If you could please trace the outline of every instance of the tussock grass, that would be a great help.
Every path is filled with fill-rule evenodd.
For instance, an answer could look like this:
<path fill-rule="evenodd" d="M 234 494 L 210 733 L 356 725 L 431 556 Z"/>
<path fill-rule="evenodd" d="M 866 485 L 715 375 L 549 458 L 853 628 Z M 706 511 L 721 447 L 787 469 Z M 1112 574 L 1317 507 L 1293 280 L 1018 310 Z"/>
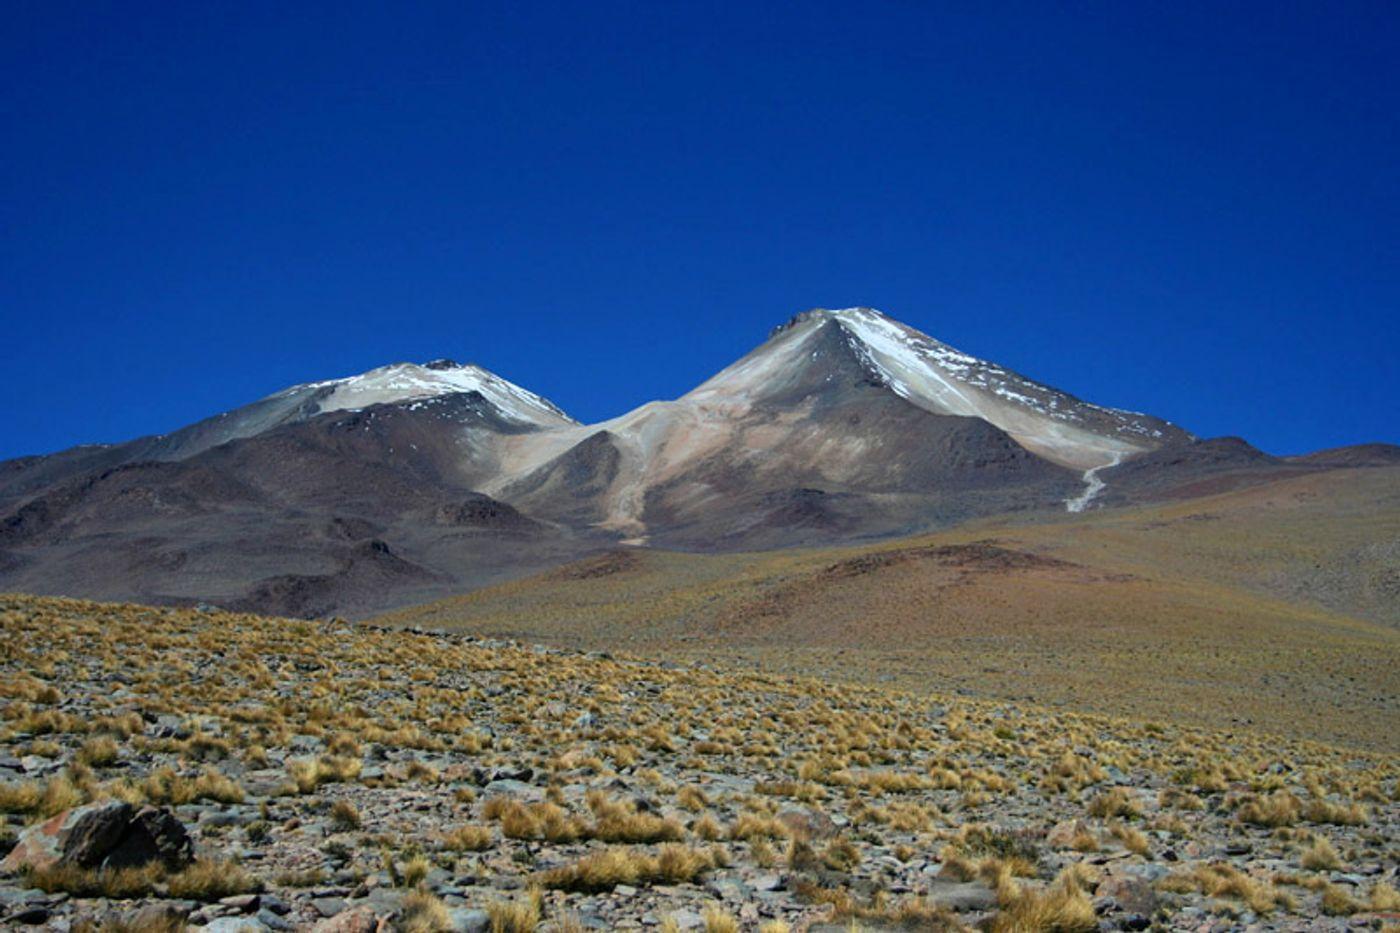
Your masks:
<path fill-rule="evenodd" d="M 1334 846 L 1324 837 L 1319 836 L 1315 838 L 1310 846 L 1302 855 L 1300 863 L 1303 868 L 1314 871 L 1328 871 L 1335 870 L 1341 867 L 1341 860 Z"/>
<path fill-rule="evenodd" d="M 22 723 L 48 730 L 10 742 L 14 754 L 37 747 L 68 760 L 68 770 L 45 780 L 0 784 L 0 810 L 31 819 L 100 797 L 175 805 L 201 800 L 234 803 L 246 794 L 222 759 L 288 770 L 285 788 L 263 800 L 255 822 L 205 820 L 193 828 L 202 846 L 295 846 L 308 842 L 329 858 L 337 879 L 385 871 L 408 898 L 433 869 L 514 874 L 552 889 L 551 904 L 564 906 L 567 893 L 698 881 L 728 858 L 721 839 L 754 866 L 825 886 L 817 896 L 857 924 L 937 928 L 944 918 L 928 904 L 866 894 L 894 864 L 861 857 L 877 845 L 906 866 L 942 849 L 944 876 L 986 881 L 998 893 L 1001 929 L 1077 923 L 1090 881 L 1074 874 L 1049 883 L 1048 869 L 1104 847 L 1111 858 L 1173 847 L 1248 838 L 1255 853 L 1219 866 L 1184 865 L 1162 887 L 1206 895 L 1220 913 L 1288 908 L 1296 896 L 1314 914 L 1336 865 L 1374 862 L 1390 845 L 1399 790 L 1391 760 L 1237 731 L 1229 735 L 959 698 L 929 699 L 889 690 L 710 667 L 669 667 L 428 636 L 221 616 L 213 639 L 209 620 L 186 612 L 1 598 L 0 673 L 0 692 L 37 693 L 16 667 L 68 684 L 80 682 L 73 669 L 138 671 L 120 708 L 105 697 L 72 695 L 61 710 L 21 697 L 0 702 L 0 742 Z M 543 802 L 479 796 L 484 774 L 529 766 Z M 822 811 L 836 820 L 836 833 L 797 837 L 776 815 L 794 807 Z M 171 882 L 139 874 L 61 883 L 132 892 Z M 1240 870 L 1281 848 L 1301 867 L 1292 875 Z M 1380 909 L 1396 895 L 1379 884 L 1369 891 L 1344 889 L 1355 909 Z M 1043 815 L 1016 832 L 994 824 L 1004 808 Z M 128 711 L 129 705 L 178 721 L 179 738 Z M 324 884 L 325 876 L 273 876 L 278 888 Z M 546 925 L 543 910 L 527 911 L 502 929 Z M 1049 855 L 1044 834 L 1060 822 L 1072 826 Z M 201 899 L 220 889 L 211 878 L 184 881 Z M 384 810 L 381 801 L 396 792 L 415 802 L 397 813 Z M 548 922 L 569 930 L 569 914 L 550 907 Z M 432 749 L 448 760 L 426 764 L 409 753 Z M 586 728 L 573 726 L 581 708 L 592 717 Z M 319 838 L 327 819 L 337 833 L 360 833 Z M 249 789 L 268 787 L 261 775 L 247 778 Z M 152 754 L 171 765 L 150 771 Z M 113 751 L 125 768 L 107 771 Z M 361 761 L 381 766 L 365 778 Z M 389 681 L 406 688 L 385 697 Z"/>
<path fill-rule="evenodd" d="M 543 899 L 539 888 L 531 888 L 523 898 L 491 902 L 487 907 L 492 933 L 533 933 L 539 927 L 543 913 Z"/>
<path fill-rule="evenodd" d="M 348 800 L 337 800 L 332 806 L 330 812 L 330 820 L 333 829 L 344 832 L 359 828 L 362 822 L 360 814 L 356 806 Z"/>
<path fill-rule="evenodd" d="M 527 840 L 545 840 L 556 843 L 574 842 L 585 835 L 585 828 L 581 821 L 574 818 L 563 808 L 548 801 L 528 804 L 510 798 L 492 797 L 485 802 L 482 812 L 483 818 L 499 821 L 502 832 L 507 838 Z"/>
<path fill-rule="evenodd" d="M 327 755 L 312 759 L 293 759 L 289 761 L 287 767 L 297 794 L 311 794 L 325 784 L 351 781 L 358 777 L 362 768 L 362 762 L 357 759 Z"/>
<path fill-rule="evenodd" d="M 23 876 L 26 884 L 49 893 L 63 892 L 76 897 L 102 897 L 116 899 L 148 897 L 164 889 L 172 897 L 202 901 L 214 901 L 234 895 L 261 891 L 262 883 L 235 862 L 224 860 L 201 860 L 178 872 L 168 872 L 158 862 L 139 868 L 115 869 L 87 869 L 71 865 L 59 865 L 27 869 Z"/>
<path fill-rule="evenodd" d="M 1134 818 L 1140 816 L 1140 810 L 1130 791 L 1123 787 L 1116 787 L 1094 797 L 1088 805 L 1088 812 L 1093 816 L 1101 818 Z"/>
<path fill-rule="evenodd" d="M 1039 889 L 1017 884 L 1003 885 L 997 889 L 1001 910 L 992 921 L 990 929 L 996 933 L 1021 933 L 1025 931 L 1061 931 L 1065 933 L 1089 933 L 1098 929 L 1098 922 L 1091 902 L 1072 872 L 1066 871 L 1049 886 Z"/>
<path fill-rule="evenodd" d="M 587 856 L 567 865 L 541 873 L 536 879 L 545 887 L 577 892 L 598 892 L 610 890 L 618 885 L 675 884 L 691 882 L 720 863 L 720 858 L 714 849 L 703 850 L 672 843 L 661 846 L 655 855 L 633 848 L 615 847 Z"/>
<path fill-rule="evenodd" d="M 442 838 L 443 847 L 449 850 L 457 852 L 478 852 L 487 850 L 494 846 L 495 842 L 494 835 L 489 826 L 469 825 L 458 826 L 444 834 Z"/>
<path fill-rule="evenodd" d="M 446 904 L 436 896 L 425 889 L 416 888 L 404 896 L 401 902 L 397 928 L 402 933 L 441 933 L 452 929 L 451 919 Z"/>
<path fill-rule="evenodd" d="M 1308 822 L 1349 826 L 1358 826 L 1366 824 L 1370 817 L 1365 807 L 1356 803 L 1336 804 L 1323 800 L 1312 800 L 1302 809 L 1302 818 Z"/>
<path fill-rule="evenodd" d="M 684 830 L 678 823 L 647 813 L 638 813 L 635 804 L 613 800 L 600 792 L 594 791 L 587 795 L 587 804 L 594 817 L 595 823 L 587 832 L 590 837 L 604 842 L 633 844 L 678 841 L 684 837 Z"/>
<path fill-rule="evenodd" d="M 1234 898 L 1243 902 L 1252 910 L 1260 914 L 1268 914 L 1281 903 L 1291 905 L 1290 900 L 1267 881 L 1252 877 L 1233 866 L 1221 861 L 1209 865 L 1199 866 L 1189 872 L 1174 874 L 1163 880 L 1160 885 L 1164 890 L 1180 892 L 1199 891 L 1214 897 Z"/>

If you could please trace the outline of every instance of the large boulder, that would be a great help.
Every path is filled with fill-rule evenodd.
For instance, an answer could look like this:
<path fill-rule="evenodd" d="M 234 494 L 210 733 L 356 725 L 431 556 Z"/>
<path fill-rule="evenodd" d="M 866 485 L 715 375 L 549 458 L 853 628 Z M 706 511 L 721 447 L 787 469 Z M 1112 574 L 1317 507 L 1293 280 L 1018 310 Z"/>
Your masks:
<path fill-rule="evenodd" d="M 114 868 L 137 867 L 157 860 L 170 870 L 179 870 L 193 861 L 193 843 L 181 821 L 168 809 L 145 806 L 135 813 L 121 837 L 102 860 L 103 867 Z"/>
<path fill-rule="evenodd" d="M 14 848 L 0 863 L 0 872 L 13 873 L 25 867 L 46 868 L 61 863 L 94 868 L 122 836 L 133 812 L 131 804 L 118 801 L 83 806 L 66 811 L 28 829 L 22 833 Z"/>
<path fill-rule="evenodd" d="M 0 863 L 0 873 L 14 873 L 26 868 L 39 869 L 60 865 L 73 865 L 85 868 L 137 867 L 157 860 L 173 871 L 183 868 L 193 860 L 193 845 L 183 825 L 169 810 L 147 806 L 139 810 L 121 800 L 89 804 L 68 810 L 26 830 L 20 837 L 14 848 Z"/>

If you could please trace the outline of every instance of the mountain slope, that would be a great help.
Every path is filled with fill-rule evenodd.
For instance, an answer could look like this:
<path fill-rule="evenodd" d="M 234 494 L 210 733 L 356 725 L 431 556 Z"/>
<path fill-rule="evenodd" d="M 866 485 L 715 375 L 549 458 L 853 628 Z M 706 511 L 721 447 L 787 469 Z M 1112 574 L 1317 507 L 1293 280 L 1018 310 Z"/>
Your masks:
<path fill-rule="evenodd" d="M 28 457 L 0 463 L 0 509 L 50 484 L 87 471 L 105 469 L 140 461 L 179 461 L 226 443 L 254 437 L 283 426 L 301 423 L 327 413 L 362 410 L 373 406 L 417 402 L 423 406 L 470 399 L 471 405 L 459 405 L 465 425 L 505 433 L 549 429 L 576 423 L 551 402 L 477 366 L 440 360 L 424 364 L 398 363 L 354 376 L 293 386 L 242 407 L 207 418 L 168 434 L 148 436 L 117 445 L 89 445 L 43 457 Z"/>
<path fill-rule="evenodd" d="M 600 544 L 587 534 L 541 524 L 473 490 L 473 478 L 494 469 L 479 452 L 490 436 L 522 430 L 476 390 L 307 416 L 173 460 L 140 460 L 85 472 L 49 485 L 0 518 L 0 586 L 6 589 L 166 603 L 204 602 L 304 615 L 370 611 L 454 592 L 577 557 Z"/>
<path fill-rule="evenodd" d="M 0 587 L 114 599 L 217 603 L 282 613 L 360 615 L 533 572 L 617 543 L 707 551 L 819 546 L 919 533 L 996 515 L 1038 516 L 1192 497 L 1353 465 L 1390 463 L 1386 447 L 1283 460 L 1228 439 L 1202 441 L 1158 418 L 1094 405 L 958 351 L 868 308 L 806 311 L 773 331 L 764 343 L 678 399 L 650 402 L 601 424 L 581 425 L 548 400 L 478 367 L 450 362 L 398 363 L 351 377 L 305 383 L 167 434 L 0 463 Z"/>
<path fill-rule="evenodd" d="M 1260 485 L 1191 500 L 1067 515 L 988 519 L 929 535 L 854 547 L 704 555 L 640 549 L 618 552 L 382 617 L 384 622 L 682 659 L 734 659 L 776 670 L 937 691 L 954 689 L 981 696 L 1230 728 L 1247 721 L 1279 733 L 1400 751 L 1391 722 L 1400 707 L 1400 467 L 1294 474 Z"/>
<path fill-rule="evenodd" d="M 832 311 L 819 308 L 799 315 L 775 331 L 769 341 L 686 396 L 697 401 L 742 397 L 761 397 L 773 381 L 805 367 L 805 358 L 835 328 L 857 358 L 862 375 L 930 413 L 980 418 L 1004 431 L 1029 450 L 1053 462 L 1081 470 L 1110 463 L 1116 459 L 1191 439 L 1189 434 L 1159 418 L 1093 405 L 957 350 L 867 307 Z"/>
<path fill-rule="evenodd" d="M 651 403 L 603 424 L 508 439 L 503 459 L 506 469 L 486 490 L 554 518 L 586 514 L 599 525 L 639 539 L 688 547 L 769 545 L 809 540 L 813 532 L 890 534 L 1007 510 L 1055 507 L 1084 488 L 1083 471 L 1193 438 L 1162 420 L 1094 406 L 949 348 L 868 308 L 799 314 L 748 355 L 676 401 Z M 823 508 L 841 503 L 842 514 L 805 515 L 791 522 L 784 508 L 772 513 L 764 503 L 787 501 L 805 489 L 845 497 L 820 500 Z M 575 472 L 606 446 L 608 476 L 591 478 L 587 491 L 548 478 Z"/>

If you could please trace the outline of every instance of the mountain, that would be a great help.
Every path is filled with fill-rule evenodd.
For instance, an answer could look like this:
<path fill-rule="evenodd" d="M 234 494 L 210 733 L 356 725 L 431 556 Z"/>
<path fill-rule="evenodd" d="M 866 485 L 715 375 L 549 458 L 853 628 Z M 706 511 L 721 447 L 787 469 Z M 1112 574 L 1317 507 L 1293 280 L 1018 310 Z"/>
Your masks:
<path fill-rule="evenodd" d="M 707 551 L 819 545 L 921 532 L 991 515 L 1037 516 L 1185 497 L 1302 473 L 1391 462 L 1385 445 L 1286 460 L 1270 457 L 1237 440 L 1200 440 L 1162 419 L 1092 404 L 965 354 L 868 308 L 799 313 L 741 359 L 677 400 L 653 402 L 599 424 L 581 425 L 551 402 L 476 365 L 398 363 L 351 377 L 305 383 L 167 434 L 0 463 L 0 588 L 152 602 L 201 602 L 299 615 L 362 614 L 535 572 L 619 544 Z"/>
<path fill-rule="evenodd" d="M 1095 406 L 958 351 L 869 309 L 807 311 L 777 329 L 764 344 L 678 400 L 651 403 L 609 422 L 509 439 L 503 461 L 507 467 L 485 490 L 554 518 L 585 517 L 601 526 L 654 543 L 692 547 L 786 543 L 848 534 L 891 533 L 993 512 L 1054 506 L 1083 492 L 1086 470 L 1102 468 L 1141 453 L 1193 440 L 1189 434 L 1157 418 Z"/>
<path fill-rule="evenodd" d="M 476 491 L 475 486 L 497 469 L 488 452 L 493 438 L 573 425 L 555 405 L 485 370 L 443 360 L 423 365 L 397 364 L 347 378 L 299 385 L 167 435 L 0 464 L 0 588 L 170 603 L 207 602 L 300 615 L 317 615 L 447 593 L 556 563 L 597 546 L 588 533 L 543 525 Z"/>
<path fill-rule="evenodd" d="M 422 364 L 400 363 L 375 369 L 359 375 L 293 386 L 250 404 L 214 416 L 165 435 L 150 436 L 119 445 L 88 445 L 46 457 L 23 458 L 0 464 L 0 504 L 60 479 L 86 471 L 144 460 L 169 461 L 184 460 L 224 443 L 253 437 L 283 426 L 303 423 L 328 413 L 361 410 L 378 405 L 394 405 L 415 402 L 425 406 L 455 397 L 465 416 L 488 422 L 501 433 L 559 427 L 576 423 L 551 402 L 475 365 L 463 365 L 444 359 Z"/>

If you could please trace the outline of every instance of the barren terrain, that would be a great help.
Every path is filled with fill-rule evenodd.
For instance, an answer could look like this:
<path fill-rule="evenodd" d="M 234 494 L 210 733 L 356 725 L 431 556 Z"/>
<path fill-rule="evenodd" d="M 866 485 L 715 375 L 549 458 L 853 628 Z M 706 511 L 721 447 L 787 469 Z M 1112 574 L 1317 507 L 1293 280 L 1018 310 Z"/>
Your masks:
<path fill-rule="evenodd" d="M 480 638 L 193 611 L 6 596 L 0 603 L 0 808 L 8 813 L 0 922 L 61 928 L 410 930 L 753 929 L 1095 930 L 1100 929 L 1346 929 L 1395 919 L 1400 796 L 1396 758 L 1244 730 L 1226 733 L 782 675 L 634 660 Z M 156 830 L 163 861 L 141 862 L 97 828 L 126 821 Z"/>
<path fill-rule="evenodd" d="M 853 548 L 800 549 L 756 554 L 702 555 L 633 550 L 605 553 L 553 571 L 383 617 L 383 621 L 542 641 L 583 649 L 614 647 L 674 659 L 722 658 L 771 670 L 1170 721 L 1221 729 L 1249 728 L 1395 753 L 1400 740 L 1400 470 L 1385 467 L 1290 477 L 1265 485 L 1169 504 L 1098 511 L 1048 520 L 990 520 L 935 534 Z"/>

